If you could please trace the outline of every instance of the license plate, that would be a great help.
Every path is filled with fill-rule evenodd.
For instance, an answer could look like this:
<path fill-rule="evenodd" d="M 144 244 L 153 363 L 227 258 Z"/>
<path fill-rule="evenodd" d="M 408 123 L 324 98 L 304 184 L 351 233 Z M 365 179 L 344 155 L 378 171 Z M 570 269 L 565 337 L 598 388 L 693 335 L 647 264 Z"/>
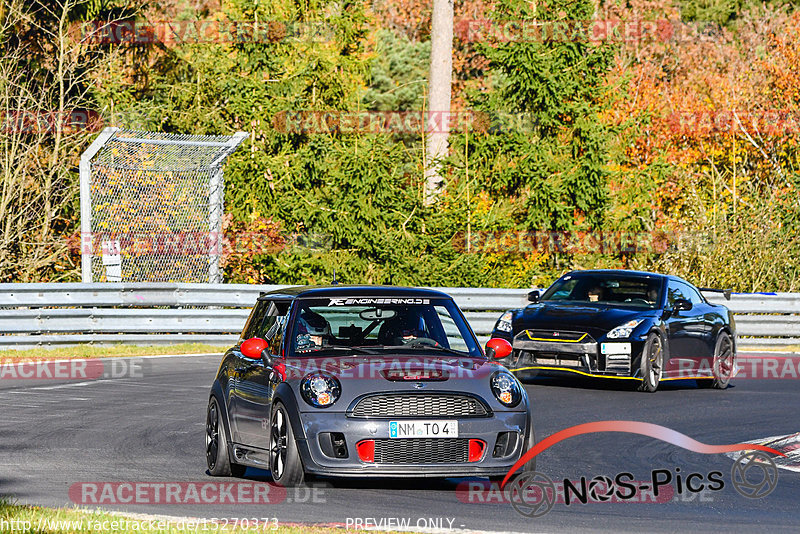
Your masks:
<path fill-rule="evenodd" d="M 601 354 L 608 354 L 631 355 L 631 343 L 601 343 Z"/>
<path fill-rule="evenodd" d="M 458 421 L 450 420 L 408 420 L 406 421 L 391 421 L 389 427 L 389 438 L 451 438 L 458 437 Z"/>

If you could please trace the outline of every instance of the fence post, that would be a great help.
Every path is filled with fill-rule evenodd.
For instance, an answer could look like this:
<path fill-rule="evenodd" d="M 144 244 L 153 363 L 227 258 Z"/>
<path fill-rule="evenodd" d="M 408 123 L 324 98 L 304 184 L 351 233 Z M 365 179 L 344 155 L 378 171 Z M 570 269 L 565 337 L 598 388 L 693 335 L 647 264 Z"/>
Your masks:
<path fill-rule="evenodd" d="M 81 224 L 80 240 L 82 283 L 92 283 L 91 267 L 93 251 L 93 239 L 91 225 L 92 221 L 91 194 L 91 160 L 106 143 L 120 128 L 114 127 L 106 127 L 91 144 L 87 150 L 81 155 L 79 166 Z M 88 253 L 84 250 L 84 241 L 88 237 L 90 245 Z"/>
<path fill-rule="evenodd" d="M 220 264 L 220 257 L 223 251 L 223 235 L 222 220 L 224 212 L 224 171 L 222 165 L 227 158 L 249 135 L 245 132 L 236 132 L 227 143 L 228 147 L 224 153 L 211 163 L 212 173 L 209 184 L 209 230 L 213 239 L 214 250 L 210 251 L 208 281 L 210 283 L 223 283 L 223 274 Z"/>

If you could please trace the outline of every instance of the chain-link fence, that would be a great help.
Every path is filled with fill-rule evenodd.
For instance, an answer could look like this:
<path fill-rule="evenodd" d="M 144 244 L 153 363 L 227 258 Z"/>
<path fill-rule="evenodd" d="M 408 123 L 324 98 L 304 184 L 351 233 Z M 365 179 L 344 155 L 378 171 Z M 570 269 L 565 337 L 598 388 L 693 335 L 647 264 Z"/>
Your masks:
<path fill-rule="evenodd" d="M 222 249 L 223 181 L 223 163 L 247 136 L 243 131 L 231 136 L 199 136 L 130 131 L 107 127 L 82 156 L 80 170 L 81 193 L 82 275 L 83 282 L 223 282 L 218 258 Z"/>

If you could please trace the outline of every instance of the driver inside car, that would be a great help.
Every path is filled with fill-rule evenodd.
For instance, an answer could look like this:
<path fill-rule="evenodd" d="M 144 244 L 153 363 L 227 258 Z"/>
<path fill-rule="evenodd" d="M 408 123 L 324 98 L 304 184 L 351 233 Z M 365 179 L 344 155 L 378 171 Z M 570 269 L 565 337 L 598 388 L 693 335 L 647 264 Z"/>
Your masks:
<path fill-rule="evenodd" d="M 298 331 L 296 339 L 296 346 L 298 351 L 311 350 L 317 350 L 329 344 L 331 336 L 331 330 L 330 325 L 326 319 L 321 315 L 313 311 L 306 309 L 301 312 L 298 322 Z"/>
<path fill-rule="evenodd" d="M 587 292 L 587 298 L 589 302 L 597 302 L 603 300 L 603 290 L 601 286 L 594 284 Z"/>
<path fill-rule="evenodd" d="M 384 345 L 400 345 L 407 344 L 418 338 L 427 338 L 426 333 L 421 325 L 422 320 L 419 315 L 411 313 L 399 314 L 394 318 L 386 323 L 379 334 L 379 337 Z"/>

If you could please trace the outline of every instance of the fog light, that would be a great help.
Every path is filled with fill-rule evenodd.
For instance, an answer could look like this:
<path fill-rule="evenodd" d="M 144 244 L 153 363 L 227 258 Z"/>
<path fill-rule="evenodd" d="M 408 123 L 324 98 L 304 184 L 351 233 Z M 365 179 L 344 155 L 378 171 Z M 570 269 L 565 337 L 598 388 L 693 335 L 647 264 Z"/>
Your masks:
<path fill-rule="evenodd" d="M 357 451 L 360 459 L 365 462 L 374 463 L 375 440 L 362 440 L 356 444 Z"/>
<path fill-rule="evenodd" d="M 480 461 L 483 455 L 486 445 L 484 441 L 476 439 L 469 439 L 468 460 L 470 462 L 475 462 Z"/>

